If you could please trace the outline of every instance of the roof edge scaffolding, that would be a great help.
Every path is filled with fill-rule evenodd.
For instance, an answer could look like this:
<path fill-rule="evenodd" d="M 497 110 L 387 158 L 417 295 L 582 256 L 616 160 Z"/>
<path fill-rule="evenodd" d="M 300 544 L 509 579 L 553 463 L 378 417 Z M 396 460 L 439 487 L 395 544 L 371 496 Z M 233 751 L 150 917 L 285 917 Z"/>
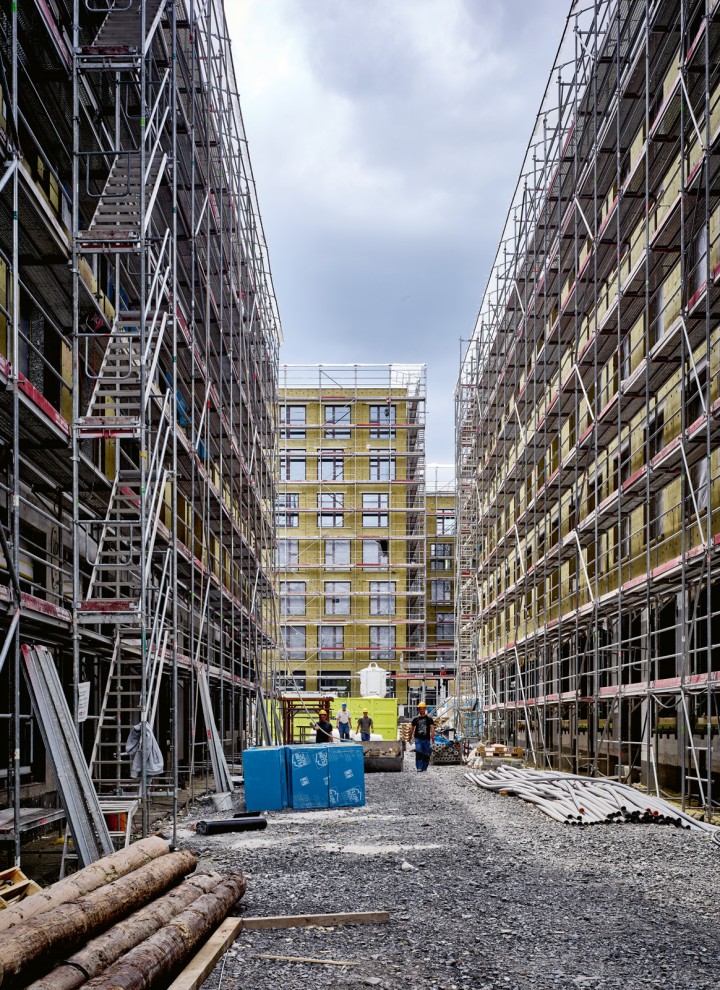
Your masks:
<path fill-rule="evenodd" d="M 406 389 L 409 395 L 423 396 L 426 392 L 427 366 L 423 364 L 377 363 L 361 363 L 331 364 L 320 363 L 316 364 L 280 364 L 279 390 L 305 388 L 327 390 L 330 395 L 333 387 L 340 390 L 353 389 L 370 389 L 377 388 Z"/>

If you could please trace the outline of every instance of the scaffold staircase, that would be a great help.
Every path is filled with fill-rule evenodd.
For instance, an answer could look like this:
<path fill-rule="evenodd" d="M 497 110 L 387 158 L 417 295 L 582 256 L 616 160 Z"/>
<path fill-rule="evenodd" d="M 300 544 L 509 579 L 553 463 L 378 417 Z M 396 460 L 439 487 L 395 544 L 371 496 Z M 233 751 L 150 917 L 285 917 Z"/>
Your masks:
<path fill-rule="evenodd" d="M 141 51 L 139 27 L 143 0 L 126 1 L 112 4 L 93 43 L 93 48 L 102 49 L 121 49 L 130 47 Z M 165 0 L 144 0 L 147 31 L 147 35 L 151 38 L 159 18 L 165 5 Z M 131 42 L 134 37 L 137 42 L 136 46 Z"/>
<path fill-rule="evenodd" d="M 139 68 L 142 58 L 149 48 L 166 6 L 168 0 L 108 0 L 106 15 L 99 28 L 91 45 L 82 47 L 80 54 L 80 62 L 82 66 L 108 71 Z M 141 33 L 143 4 L 145 8 L 145 37 Z M 102 8 L 96 7 L 96 11 L 100 12 Z"/>
<path fill-rule="evenodd" d="M 156 198 L 167 162 L 167 156 L 157 145 L 153 148 L 143 173 L 139 152 L 122 152 L 115 157 L 91 222 L 87 230 L 80 233 L 80 244 L 83 249 L 95 251 L 102 246 L 109 246 L 115 251 L 129 251 L 137 248 L 145 231 L 141 207 L 141 186 L 145 186 L 147 203 L 151 206 Z"/>
<path fill-rule="evenodd" d="M 124 312 L 115 320 L 94 386 L 87 415 L 77 420 L 77 427 L 85 437 L 117 438 L 139 436 L 141 424 L 141 413 L 147 406 L 151 389 L 146 390 L 145 400 L 141 402 L 142 374 L 144 369 L 149 385 L 153 381 L 168 319 L 168 312 L 156 313 L 152 320 L 146 320 L 146 340 L 143 348 L 139 326 L 140 314 Z"/>
<path fill-rule="evenodd" d="M 126 621 L 128 612 L 139 611 L 142 589 L 149 585 L 154 550 L 169 472 L 165 465 L 172 428 L 172 419 L 169 413 L 170 391 L 166 393 L 160 408 L 159 423 L 147 470 L 143 472 L 134 467 L 120 467 L 115 476 L 106 517 L 95 522 L 100 526 L 86 598 L 79 604 L 83 616 L 97 621 L 97 614 L 103 614 L 103 621 Z"/>

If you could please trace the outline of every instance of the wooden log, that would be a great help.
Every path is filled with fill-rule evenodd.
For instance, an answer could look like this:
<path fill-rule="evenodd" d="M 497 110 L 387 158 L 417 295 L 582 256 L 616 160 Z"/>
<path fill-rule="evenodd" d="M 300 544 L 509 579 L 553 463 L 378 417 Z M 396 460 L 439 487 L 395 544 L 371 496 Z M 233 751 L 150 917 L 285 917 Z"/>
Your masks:
<path fill-rule="evenodd" d="M 173 890 L 149 904 L 87 943 L 84 947 L 61 963 L 45 977 L 29 985 L 25 990 L 75 990 L 88 980 L 99 975 L 122 955 L 148 938 L 188 907 L 201 896 L 212 891 L 222 878 L 218 873 L 195 874 Z"/>
<path fill-rule="evenodd" d="M 8 908 L 0 913 L 0 933 L 6 931 L 36 915 L 53 910 L 61 904 L 71 901 L 134 871 L 170 851 L 167 841 L 157 836 L 151 836 L 100 860 L 91 865 Z"/>
<path fill-rule="evenodd" d="M 85 990 L 148 990 L 160 986 L 167 986 L 169 980 L 196 948 L 219 924 L 246 890 L 246 879 L 240 874 L 234 874 L 223 879 L 212 892 L 201 897 L 186 910 L 148 939 L 127 953 L 100 976 L 85 984 Z"/>
<path fill-rule="evenodd" d="M 183 851 L 171 853 L 145 865 L 139 869 L 74 901 L 62 904 L 54 911 L 41 914 L 15 927 L 0 943 L 0 984 L 4 984 L 22 972 L 24 980 L 50 968 L 54 961 L 77 948 L 90 937 L 158 896 L 194 869 L 197 859 L 191 852 Z"/>

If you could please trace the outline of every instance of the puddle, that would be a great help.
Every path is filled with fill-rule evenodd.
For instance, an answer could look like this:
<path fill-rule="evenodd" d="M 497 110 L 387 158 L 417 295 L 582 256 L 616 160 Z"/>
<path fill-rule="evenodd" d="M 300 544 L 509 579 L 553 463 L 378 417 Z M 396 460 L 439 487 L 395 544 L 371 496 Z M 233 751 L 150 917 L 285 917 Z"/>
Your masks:
<path fill-rule="evenodd" d="M 369 821 L 395 821 L 404 816 L 397 814 L 374 814 L 365 812 L 361 807 L 357 809 L 344 809 L 312 810 L 273 817 L 271 812 L 270 822 L 278 826 L 285 824 L 315 824 L 319 821 L 326 821 L 349 825 L 363 824 Z"/>
<path fill-rule="evenodd" d="M 438 844 L 389 844 L 385 845 L 363 844 L 352 844 L 342 845 L 330 843 L 317 847 L 321 851 L 331 853 L 338 853 L 365 856 L 372 856 L 402 853 L 423 850 L 443 848 Z"/>
<path fill-rule="evenodd" d="M 289 844 L 295 840 L 291 837 L 265 838 L 249 836 L 248 837 L 236 840 L 229 844 L 229 848 L 247 850 L 267 848 Z"/>
<path fill-rule="evenodd" d="M 280 826 L 284 824 L 315 824 L 319 821 L 332 821 L 347 820 L 352 821 L 357 812 L 346 809 L 334 809 L 324 810 L 321 809 L 317 810 L 308 810 L 300 813 L 283 815 L 276 818 L 271 818 L 270 822 Z"/>

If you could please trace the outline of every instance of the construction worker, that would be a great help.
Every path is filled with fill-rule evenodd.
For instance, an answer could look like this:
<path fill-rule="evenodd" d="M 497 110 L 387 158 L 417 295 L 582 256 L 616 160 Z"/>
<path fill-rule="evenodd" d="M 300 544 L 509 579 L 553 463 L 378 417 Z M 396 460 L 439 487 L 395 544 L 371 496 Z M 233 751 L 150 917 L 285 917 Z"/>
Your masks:
<path fill-rule="evenodd" d="M 317 723 L 315 723 L 314 728 L 316 732 L 316 743 L 327 743 L 333 741 L 333 729 L 332 724 L 328 718 L 328 713 L 325 709 L 318 712 L 319 718 Z"/>
<path fill-rule="evenodd" d="M 350 741 L 350 732 L 352 725 L 352 719 L 350 713 L 347 708 L 347 703 L 343 702 L 339 713 L 336 718 L 336 724 L 339 734 L 340 742 Z"/>
<path fill-rule="evenodd" d="M 373 727 L 373 721 L 369 714 L 369 710 L 364 707 L 362 715 L 357 721 L 357 731 L 360 733 L 361 741 L 370 741 Z"/>
<path fill-rule="evenodd" d="M 434 737 L 434 720 L 427 713 L 426 702 L 422 701 L 418 705 L 418 714 L 412 721 L 410 729 L 410 741 L 415 740 L 415 748 L 416 768 L 418 772 L 427 771 L 430 760 L 431 748 Z"/>

